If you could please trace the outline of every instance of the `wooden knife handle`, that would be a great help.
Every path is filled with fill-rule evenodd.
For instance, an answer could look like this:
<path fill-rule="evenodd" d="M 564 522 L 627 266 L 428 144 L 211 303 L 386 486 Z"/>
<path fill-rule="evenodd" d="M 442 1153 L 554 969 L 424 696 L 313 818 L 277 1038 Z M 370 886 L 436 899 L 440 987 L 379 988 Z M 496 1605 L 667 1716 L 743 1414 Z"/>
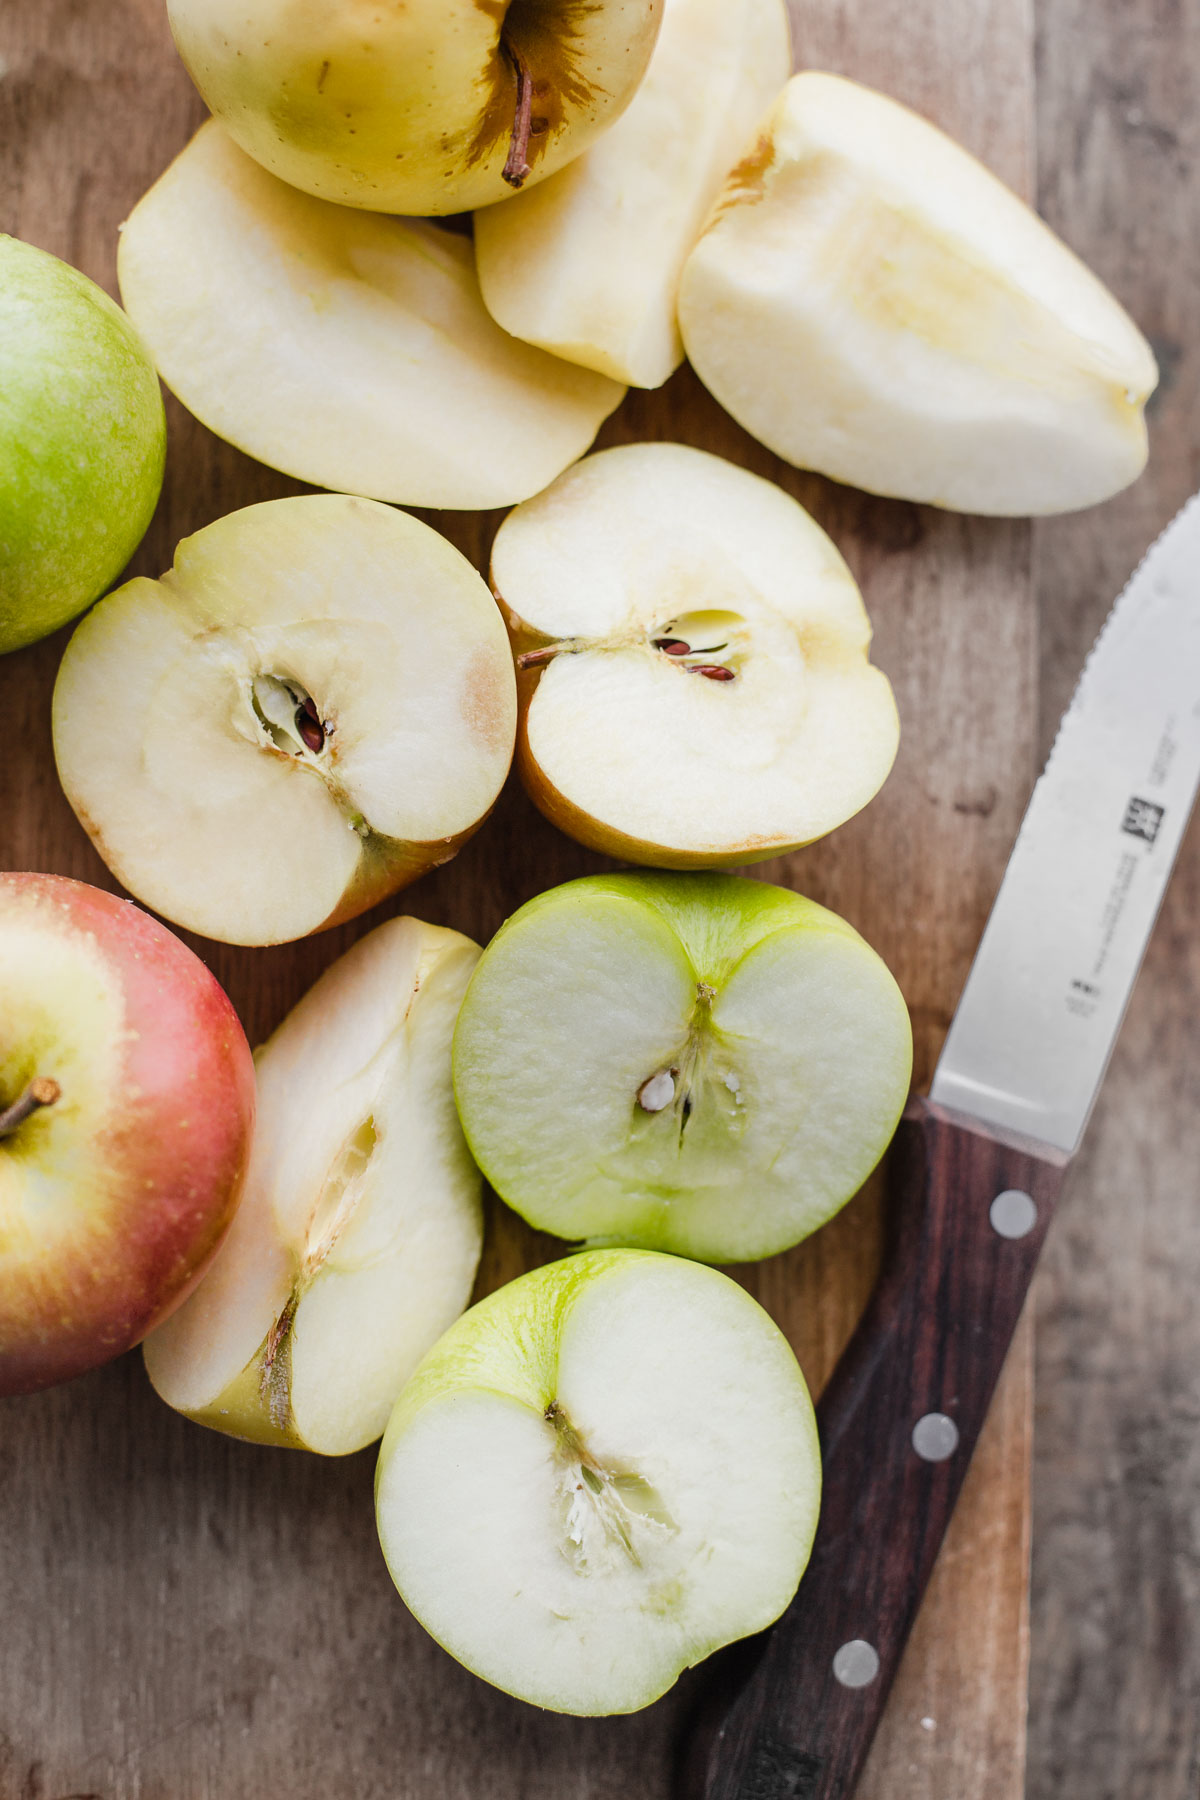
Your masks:
<path fill-rule="evenodd" d="M 824 1497 L 813 1557 L 790 1608 L 761 1641 L 760 1656 L 735 1655 L 701 1710 L 681 1762 L 681 1800 L 846 1800 L 853 1792 L 957 1498 L 1012 1337 L 1066 1168 L 1002 1143 L 917 1099 L 906 1112 L 889 1158 L 889 1245 L 880 1282 L 817 1407 L 824 1459 Z"/>

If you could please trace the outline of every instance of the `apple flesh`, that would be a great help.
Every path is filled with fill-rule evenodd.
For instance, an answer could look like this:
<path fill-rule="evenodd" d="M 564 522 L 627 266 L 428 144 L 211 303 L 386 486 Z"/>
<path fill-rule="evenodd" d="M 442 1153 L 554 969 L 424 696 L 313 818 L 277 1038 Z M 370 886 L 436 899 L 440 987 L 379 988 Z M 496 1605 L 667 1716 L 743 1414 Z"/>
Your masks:
<path fill-rule="evenodd" d="M 209 1272 L 187 1303 L 147 1340 L 144 1353 L 152 1384 L 168 1403 L 197 1421 L 240 1437 L 338 1454 L 356 1451 L 380 1436 L 401 1386 L 424 1354 L 468 1303 L 481 1246 L 480 1178 L 465 1147 L 451 1095 L 450 1048 L 457 1011 L 480 950 L 458 933 L 403 917 L 378 927 L 327 970 L 257 1055 L 258 1122 L 243 1206 Z"/>
<path fill-rule="evenodd" d="M 295 0 L 169 0 L 168 14 L 178 50 L 210 109 L 247 153 L 290 184 L 326 199 L 382 212 L 443 215 L 485 205 L 557 168 L 581 151 L 628 104 L 646 67 L 660 22 L 661 0 L 407 0 L 407 4 L 365 7 L 353 0 L 297 5 Z"/>
<path fill-rule="evenodd" d="M 248 1160 L 254 1115 L 254 1077 L 249 1048 L 229 1000 L 200 960 L 165 928 L 129 903 L 82 883 L 51 875 L 3 872 L 0 876 L 0 1358 L 0 1395 L 24 1393 L 74 1377 L 131 1348 L 185 1298 L 213 1255 L 237 1208 Z"/>
<path fill-rule="evenodd" d="M 620 120 L 568 168 L 499 206 L 484 208 L 475 219 L 476 258 L 483 297 L 495 320 L 515 336 L 634 386 L 659 387 L 684 358 L 675 312 L 680 273 L 726 174 L 791 71 L 788 15 L 783 0 L 665 0 L 662 28 L 646 77 Z"/>
<path fill-rule="evenodd" d="M 908 1093 L 913 1042 L 905 1003 L 885 964 L 843 919 L 791 891 L 727 874 L 679 875 L 641 873 L 586 877 L 555 889 L 522 907 L 489 945 L 467 992 L 454 1039 L 454 1081 L 460 1114 L 471 1152 L 500 1196 L 533 1225 L 570 1240 L 637 1245 L 716 1262 L 739 1262 L 780 1252 L 823 1225 L 861 1186 L 890 1141 Z"/>
<path fill-rule="evenodd" d="M 269 175 L 209 121 L 137 205 L 122 231 L 117 264 L 122 298 L 166 383 L 203 424 L 258 460 L 311 484 L 414 506 L 480 509 L 510 504 L 540 490 L 589 446 L 599 426 L 624 396 L 620 385 L 520 343 L 499 329 L 482 303 L 469 241 L 425 222 L 379 217 L 311 198 Z"/>
<path fill-rule="evenodd" d="M 575 1714 L 628 1713 L 658 1699 L 684 1670 L 723 1645 L 767 1627 L 789 1603 L 809 1558 L 820 1503 L 820 1454 L 808 1390 L 787 1342 L 755 1301 L 725 1275 L 669 1256 L 611 1250 L 580 1254 L 525 1275 L 476 1305 L 439 1341 L 401 1395 L 381 1447 L 376 1484 L 377 1519 L 385 1561 L 406 1604 L 444 1648 L 483 1679 L 537 1706 Z"/>
<path fill-rule="evenodd" d="M 518 764 L 533 799 L 556 825 L 593 848 L 633 861 L 676 867 L 734 866 L 775 856 L 824 835 L 864 806 L 884 782 L 896 753 L 899 724 L 888 678 L 868 661 L 870 625 L 854 580 L 835 547 L 805 511 L 780 488 L 714 456 L 677 444 L 621 446 L 589 457 L 505 520 L 494 543 L 491 580 L 508 618 L 519 670 Z"/>
<path fill-rule="evenodd" d="M 100 853 L 125 886 L 159 913 L 206 936 L 247 944 L 287 941 L 353 916 L 454 854 L 491 808 L 509 768 L 515 727 L 514 679 L 504 628 L 486 584 L 461 554 L 426 524 L 374 502 L 324 494 L 267 502 L 219 519 L 179 545 L 174 568 L 158 581 L 135 579 L 102 602 L 76 630 L 62 662 L 53 700 L 54 743 L 63 788 Z"/>
<path fill-rule="evenodd" d="M 876 493 L 984 515 L 1046 514 L 1094 505 L 1134 481 L 1147 460 L 1143 407 L 1158 378 L 1153 356 L 1143 337 L 1111 295 L 1028 208 L 968 154 L 921 118 L 879 94 L 834 76 L 806 72 L 791 79 L 765 123 L 757 145 L 732 174 L 683 272 L 679 317 L 688 356 L 704 384 L 746 430 L 788 461 Z"/>
<path fill-rule="evenodd" d="M 42 638 L 85 609 L 121 572 L 146 531 L 161 489 L 165 455 L 165 418 L 158 381 L 147 353 L 127 318 L 102 290 L 76 270 L 34 246 L 0 234 L 0 467 L 0 654 Z"/>

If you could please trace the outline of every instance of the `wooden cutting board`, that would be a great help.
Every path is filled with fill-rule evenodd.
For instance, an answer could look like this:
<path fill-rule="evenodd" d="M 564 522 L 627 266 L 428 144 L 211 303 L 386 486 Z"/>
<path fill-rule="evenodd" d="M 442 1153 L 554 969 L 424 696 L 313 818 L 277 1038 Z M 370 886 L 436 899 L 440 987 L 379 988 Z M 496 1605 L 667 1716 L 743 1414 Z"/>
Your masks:
<path fill-rule="evenodd" d="M 537 1713 L 475 1681 L 423 1635 L 394 1594 L 374 1541 L 371 1451 L 338 1462 L 239 1444 L 186 1423 L 157 1402 L 135 1354 L 64 1389 L 0 1405 L 0 1800 L 330 1800 L 550 1800 L 666 1800 L 675 1737 L 693 1682 L 632 1719 L 580 1721 Z M 876 656 L 896 686 L 904 737 L 893 778 L 865 814 L 825 842 L 762 870 L 845 914 L 889 961 L 913 1010 L 917 1083 L 926 1082 L 1013 839 L 1034 769 L 1035 621 L 1027 525 L 970 520 L 865 497 L 786 468 L 739 431 L 685 369 L 659 394 L 630 394 L 600 443 L 672 437 L 718 452 L 778 481 L 816 514 L 854 566 L 876 628 Z M 171 45 L 160 0 L 5 0 L 0 15 L 0 227 L 64 257 L 114 292 L 117 225 L 203 116 Z M 1021 1333 L 861 1790 L 861 1800 L 1019 1800 L 1023 1787 L 1031 1393 L 1030 1338 Z M 854 75 L 915 105 L 967 144 L 1021 192 L 1032 186 L 1032 37 L 1031 0 L 798 0 L 793 9 L 798 62 Z M 57 788 L 48 703 L 64 636 L 0 660 L 5 747 L 0 866 L 51 870 L 112 886 Z M 459 859 L 392 904 L 486 939 L 516 906 L 547 886 L 606 865 L 553 831 L 514 787 Z M 815 1389 L 823 1382 L 870 1288 L 880 1249 L 879 1201 L 870 1189 L 808 1245 L 740 1274 L 789 1334 Z M 177 539 L 238 506 L 302 490 L 215 440 L 171 402 L 167 487 L 133 571 L 153 575 L 169 565 Z M 326 964 L 383 914 L 299 945 L 259 951 L 196 943 L 234 999 L 252 1041 L 262 1040 Z M 491 1204 L 480 1292 L 561 1249 Z M 432 521 L 482 567 L 499 516 L 442 514 Z"/>

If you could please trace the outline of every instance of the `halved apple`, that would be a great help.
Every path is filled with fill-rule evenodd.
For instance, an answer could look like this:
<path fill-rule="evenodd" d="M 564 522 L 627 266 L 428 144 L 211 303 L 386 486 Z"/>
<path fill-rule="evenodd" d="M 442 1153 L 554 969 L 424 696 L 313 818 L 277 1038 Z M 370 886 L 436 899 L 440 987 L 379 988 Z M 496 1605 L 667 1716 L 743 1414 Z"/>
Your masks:
<path fill-rule="evenodd" d="M 240 1437 L 340 1454 L 361 1448 L 382 1433 L 396 1396 L 417 1362 L 467 1304 L 481 1248 L 480 1181 L 462 1139 L 450 1088 L 450 1044 L 459 1004 L 480 950 L 458 933 L 403 917 L 380 926 L 328 969 L 257 1055 L 258 1121 L 243 1205 L 209 1272 L 189 1300 L 145 1342 L 145 1360 L 154 1387 L 169 1404 L 200 1422 Z"/>
<path fill-rule="evenodd" d="M 688 356 L 705 385 L 744 428 L 786 460 L 873 492 L 981 514 L 1044 514 L 1090 506 L 1120 490 L 1139 475 L 1148 453 L 1143 407 L 1158 378 L 1150 347 L 1115 299 L 1030 210 L 967 153 L 921 118 L 881 95 L 830 74 L 806 73 L 793 77 L 764 123 L 757 145 L 732 174 L 683 272 L 679 317 Z"/>
<path fill-rule="evenodd" d="M 486 949 L 464 1001 L 454 1042 L 454 1087 L 467 1142 L 500 1197 L 534 1225 L 568 1239 L 643 1246 L 716 1262 L 748 1261 L 784 1250 L 826 1222 L 862 1185 L 892 1136 L 908 1094 L 913 1040 L 904 1000 L 883 961 L 843 919 L 793 892 L 735 875 L 635 873 L 582 878 L 541 895 L 519 910 Z"/>
<path fill-rule="evenodd" d="M 509 619 L 519 671 L 519 766 L 532 797 L 552 821 L 583 843 L 626 859 L 673 867 L 735 865 L 771 857 L 820 837 L 866 805 L 885 779 L 897 750 L 898 720 L 888 678 L 868 662 L 870 625 L 853 578 L 832 542 L 800 506 L 774 485 L 712 455 L 680 445 L 656 443 L 616 447 L 588 458 L 506 519 L 494 541 L 492 583 Z"/>
<path fill-rule="evenodd" d="M 390 508 L 353 497 L 324 495 L 270 501 L 219 519 L 179 545 L 174 568 L 158 581 L 136 578 L 101 602 L 77 629 L 63 658 L 54 695 L 54 744 L 64 790 L 103 858 L 126 887 L 160 914 L 207 936 L 245 944 L 282 942 L 350 918 L 453 855 L 494 803 L 511 761 L 516 709 L 512 665 L 503 625 L 485 583 L 462 555 L 428 525 Z"/>
<path fill-rule="evenodd" d="M 625 391 L 615 383 L 518 342 L 499 329 L 482 304 L 470 242 L 437 226 L 357 211 L 304 195 L 262 169 L 210 120 L 138 204 L 123 228 L 117 264 L 123 302 L 168 386 L 206 426 L 260 461 L 315 485 L 410 505 L 469 509 L 502 506 L 533 495 L 584 452 Z"/>
<path fill-rule="evenodd" d="M 444 1648 L 482 1678 L 535 1705 L 574 1714 L 627 1713 L 647 1705 L 672 1686 L 680 1672 L 725 1644 L 767 1627 L 789 1603 L 810 1555 L 820 1498 L 820 1454 L 811 1402 L 792 1350 L 763 1309 L 728 1277 L 681 1259 L 628 1251 L 581 1254 L 526 1274 L 478 1304 L 430 1352 L 400 1397 L 381 1448 L 375 1488 L 380 1541 L 390 1572 L 407 1605 Z"/>
<path fill-rule="evenodd" d="M 569 167 L 509 201 L 480 210 L 475 219 L 476 258 L 484 300 L 495 319 L 515 336 L 635 386 L 660 386 L 684 358 L 675 316 L 681 269 L 728 172 L 792 68 L 785 0 L 665 0 L 662 28 L 645 78 L 621 119 Z"/>

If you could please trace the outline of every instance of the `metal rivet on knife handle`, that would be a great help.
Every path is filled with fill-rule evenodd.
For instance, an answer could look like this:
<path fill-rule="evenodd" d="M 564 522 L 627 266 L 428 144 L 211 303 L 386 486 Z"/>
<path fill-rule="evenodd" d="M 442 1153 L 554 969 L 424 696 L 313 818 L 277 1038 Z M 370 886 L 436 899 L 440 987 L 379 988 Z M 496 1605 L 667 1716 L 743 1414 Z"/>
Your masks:
<path fill-rule="evenodd" d="M 880 1663 L 878 1653 L 870 1643 L 860 1638 L 843 1644 L 835 1654 L 832 1665 L 835 1678 L 844 1686 L 850 1688 L 862 1688 L 871 1684 L 879 1673 Z"/>
<path fill-rule="evenodd" d="M 923 1416 L 914 1427 L 912 1434 L 913 1446 L 919 1456 L 930 1462 L 939 1462 L 947 1460 L 957 1448 L 959 1443 L 959 1430 L 953 1419 L 942 1413 L 933 1412 Z"/>
<path fill-rule="evenodd" d="M 1028 1193 L 1018 1189 L 1008 1189 L 997 1195 L 990 1205 L 989 1216 L 992 1227 L 999 1236 L 1011 1240 L 1018 1240 L 1027 1236 L 1037 1223 L 1037 1211 L 1036 1204 Z"/>

